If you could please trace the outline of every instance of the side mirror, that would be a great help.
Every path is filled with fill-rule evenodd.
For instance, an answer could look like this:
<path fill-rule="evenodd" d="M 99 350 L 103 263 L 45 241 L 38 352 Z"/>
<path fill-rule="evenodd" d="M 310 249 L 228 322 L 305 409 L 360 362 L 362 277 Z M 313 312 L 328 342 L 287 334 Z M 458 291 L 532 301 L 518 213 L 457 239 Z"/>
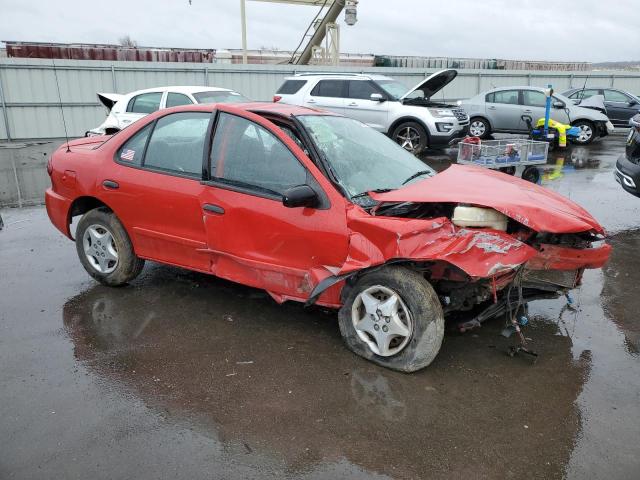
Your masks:
<path fill-rule="evenodd" d="M 557 101 L 553 102 L 553 107 L 557 109 L 562 109 L 566 107 L 565 103 L 560 101 Z"/>
<path fill-rule="evenodd" d="M 638 105 L 638 102 L 635 100 L 630 100 L 628 103 L 629 106 L 632 107 Z"/>
<path fill-rule="evenodd" d="M 370 96 L 370 100 L 380 102 L 386 101 L 383 95 L 379 93 L 372 93 Z"/>
<path fill-rule="evenodd" d="M 318 195 L 310 186 L 305 184 L 306 185 L 300 185 L 289 188 L 283 192 L 282 201 L 284 206 L 289 208 L 306 207 L 315 207 L 318 203 Z"/>

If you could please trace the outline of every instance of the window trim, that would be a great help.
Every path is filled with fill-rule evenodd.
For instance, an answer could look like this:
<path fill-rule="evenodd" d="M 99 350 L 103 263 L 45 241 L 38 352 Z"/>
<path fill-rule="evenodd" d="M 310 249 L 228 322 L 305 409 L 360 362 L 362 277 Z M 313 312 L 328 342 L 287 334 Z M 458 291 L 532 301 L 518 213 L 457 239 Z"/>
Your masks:
<path fill-rule="evenodd" d="M 318 81 L 309 92 L 309 96 L 315 97 L 326 98 L 335 98 L 346 99 L 348 94 L 348 81 L 350 80 L 342 79 L 323 78 L 318 80 Z M 315 94 L 313 93 L 316 88 L 319 88 L 320 83 L 324 81 L 332 81 L 341 82 L 342 86 L 341 95 L 336 97 L 337 96 L 327 96 Z"/>
<path fill-rule="evenodd" d="M 388 93 L 381 91 L 381 88 L 373 81 L 369 79 L 360 80 L 354 79 L 349 79 L 347 82 L 346 97 L 344 98 L 351 100 L 371 100 L 370 97 L 366 98 L 359 98 L 361 97 L 356 98 L 350 96 L 350 87 L 352 82 L 362 82 L 367 83 L 372 86 L 374 93 L 382 94 L 384 99 L 388 99 Z"/>
<path fill-rule="evenodd" d="M 162 109 L 163 102 L 165 91 L 160 91 L 158 92 L 149 92 L 141 93 L 132 97 L 127 104 L 127 106 L 124 113 L 135 114 L 148 115 L 156 112 Z M 158 109 L 153 112 L 147 113 L 130 111 L 130 107 L 132 107 L 132 101 L 135 105 L 135 99 L 141 96 L 150 94 L 160 94 L 160 100 L 158 104 Z"/>
<path fill-rule="evenodd" d="M 195 103 L 192 98 L 188 95 L 184 93 L 173 91 L 167 91 L 165 100 L 164 104 L 164 108 L 172 108 L 178 106 L 185 106 L 192 105 Z M 175 95 L 179 95 L 185 97 L 189 100 L 190 103 L 186 104 L 175 105 L 170 107 L 166 105 L 168 104 L 169 97 L 171 94 Z"/>
<path fill-rule="evenodd" d="M 201 182 L 205 179 L 203 170 L 200 175 L 186 172 L 180 172 L 172 170 L 167 170 L 150 166 L 146 166 L 145 162 L 148 146 L 156 127 L 158 121 L 163 118 L 173 115 L 183 113 L 210 113 L 197 110 L 188 111 L 170 112 L 157 118 L 143 126 L 118 146 L 114 153 L 114 162 L 118 164 L 129 168 L 157 173 L 175 177 L 188 179 Z M 118 158 L 118 153 L 123 146 L 134 136 L 147 127 L 151 125 L 150 133 L 146 140 L 140 165 L 134 165 L 123 162 Z M 209 135 L 214 115 L 218 111 L 214 111 L 210 115 L 209 121 L 205 135 Z M 207 151 L 207 140 L 206 137 L 203 151 Z"/>
<path fill-rule="evenodd" d="M 316 193 L 320 201 L 320 205 L 314 208 L 318 210 L 322 210 L 330 208 L 330 203 L 326 194 L 311 172 L 286 143 L 281 140 L 276 134 L 266 127 L 250 119 L 232 112 L 222 111 L 216 110 L 216 117 L 213 123 L 211 133 L 209 137 L 209 144 L 205 152 L 207 176 L 203 177 L 202 184 L 252 196 L 268 199 L 282 203 L 282 195 L 275 192 L 273 193 L 266 192 L 267 189 L 254 185 L 245 184 L 241 182 L 227 181 L 218 177 L 211 177 L 211 153 L 215 136 L 219 126 L 221 115 L 223 113 L 230 116 L 234 116 L 256 125 L 264 129 L 283 145 L 304 170 L 305 174 L 305 181 Z"/>

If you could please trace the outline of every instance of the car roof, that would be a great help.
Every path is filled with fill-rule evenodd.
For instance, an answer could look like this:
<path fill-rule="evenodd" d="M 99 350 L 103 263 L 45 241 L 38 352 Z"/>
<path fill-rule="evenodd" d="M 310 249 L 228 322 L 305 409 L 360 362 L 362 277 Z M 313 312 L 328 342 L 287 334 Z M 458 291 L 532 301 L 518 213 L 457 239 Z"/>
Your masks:
<path fill-rule="evenodd" d="M 328 116 L 339 116 L 339 115 L 329 111 L 295 105 L 267 102 L 247 102 L 245 103 L 224 103 L 225 109 L 230 110 L 246 111 L 258 113 L 271 113 L 283 116 L 327 115 Z M 213 112 L 217 105 L 215 104 L 196 104 L 179 106 L 161 110 L 162 115 L 172 111 L 194 111 Z"/>
<path fill-rule="evenodd" d="M 126 96 L 134 96 L 143 93 L 150 93 L 168 90 L 179 93 L 183 93 L 192 94 L 196 92 L 215 91 L 233 91 L 226 88 L 217 87 L 195 86 L 186 86 L 168 86 L 156 87 L 129 92 Z"/>
<path fill-rule="evenodd" d="M 357 80 L 393 80 L 392 78 L 384 75 L 376 74 L 368 74 L 344 72 L 321 72 L 319 73 L 300 73 L 285 78 L 285 80 L 315 79 L 339 79 L 350 80 L 348 79 Z"/>

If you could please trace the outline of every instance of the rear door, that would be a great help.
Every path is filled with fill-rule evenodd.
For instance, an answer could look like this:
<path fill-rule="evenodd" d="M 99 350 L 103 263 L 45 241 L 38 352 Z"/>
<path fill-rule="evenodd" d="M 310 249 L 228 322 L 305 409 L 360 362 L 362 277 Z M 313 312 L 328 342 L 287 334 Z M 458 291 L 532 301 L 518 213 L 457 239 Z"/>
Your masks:
<path fill-rule="evenodd" d="M 371 100 L 371 94 L 377 93 L 386 97 L 386 93 L 379 89 L 373 81 L 362 79 L 364 80 L 349 80 L 348 85 L 347 98 L 345 102 L 345 106 L 344 115 L 358 120 L 381 132 L 387 132 L 388 102 L 384 102 Z"/>
<path fill-rule="evenodd" d="M 604 89 L 603 92 L 605 100 L 605 104 L 607 111 L 607 115 L 614 125 L 619 125 L 628 126 L 628 120 L 638 112 L 638 108 L 632 98 L 628 96 L 624 93 L 617 90 L 609 89 Z"/>
<path fill-rule="evenodd" d="M 278 299 L 307 299 L 317 273 L 326 275 L 331 268 L 341 266 L 346 259 L 348 243 L 344 200 L 335 192 L 327 194 L 321 185 L 325 180 L 317 180 L 322 176 L 296 144 L 274 125 L 257 116 L 247 112 L 241 114 L 221 111 L 217 120 L 210 153 L 210 180 L 201 195 L 201 206 L 205 221 L 212 273 L 228 279 L 268 290 Z M 317 208 L 288 208 L 283 205 L 282 194 L 288 188 L 303 184 L 311 185 L 321 200 Z"/>
<path fill-rule="evenodd" d="M 125 107 L 125 111 L 118 114 L 118 119 L 121 129 L 126 127 L 137 120 L 160 109 L 163 102 L 164 91 L 157 91 L 139 94 L 131 98 Z"/>
<path fill-rule="evenodd" d="M 491 123 L 493 129 L 508 131 L 517 131 L 521 130 L 521 122 L 522 108 L 519 102 L 519 91 L 515 89 L 511 90 L 502 90 L 493 92 L 486 95 L 486 113 L 488 118 Z"/>
<path fill-rule="evenodd" d="M 345 114 L 345 107 L 348 81 L 339 79 L 325 79 L 318 82 L 304 98 L 304 105 L 309 107 L 325 109 L 341 114 Z"/>
<path fill-rule="evenodd" d="M 211 114 L 207 112 L 181 112 L 166 115 L 147 125 L 131 137 L 117 149 L 114 160 L 102 173 L 100 179 L 101 199 L 115 211 L 132 237 L 137 254 L 145 258 L 200 270 L 209 271 L 208 255 L 202 251 L 206 246 L 206 238 L 199 200 L 203 187 L 202 182 L 203 149 Z"/>

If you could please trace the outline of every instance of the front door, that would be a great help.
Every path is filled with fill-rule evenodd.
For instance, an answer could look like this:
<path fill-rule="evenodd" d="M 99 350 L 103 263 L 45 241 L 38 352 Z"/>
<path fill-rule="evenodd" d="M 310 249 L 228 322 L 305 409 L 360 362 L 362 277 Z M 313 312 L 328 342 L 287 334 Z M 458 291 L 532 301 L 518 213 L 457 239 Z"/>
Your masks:
<path fill-rule="evenodd" d="M 607 115 L 614 125 L 628 127 L 629 123 L 629 119 L 639 112 L 637 105 L 633 99 L 620 91 L 608 89 L 604 89 L 605 107 L 606 105 Z"/>
<path fill-rule="evenodd" d="M 349 117 L 356 119 L 379 131 L 387 133 L 388 102 L 384 101 L 371 100 L 371 95 L 375 93 L 386 97 L 386 94 L 379 90 L 374 83 L 368 80 L 350 80 L 348 83 L 348 90 L 344 114 Z"/>
<path fill-rule="evenodd" d="M 309 169 L 310 160 L 276 126 L 248 112 L 246 117 L 220 111 L 211 148 L 211 181 L 201 196 L 201 205 L 205 220 L 212 273 L 231 280 L 265 289 L 277 299 L 306 299 L 318 278 L 326 276 L 342 265 L 346 259 L 348 242 L 344 201 L 331 201 Z M 318 194 L 319 202 L 316 208 L 288 208 L 283 205 L 282 194 L 288 188 L 305 184 L 310 185 Z"/>
<path fill-rule="evenodd" d="M 202 183 L 202 163 L 204 143 L 211 114 L 206 112 L 181 112 L 164 116 L 142 128 L 116 151 L 115 164 L 109 165 L 100 178 L 101 199 L 114 210 L 132 237 L 136 253 L 145 258 L 200 270 L 209 270 L 209 257 L 201 251 L 206 248 L 206 238 L 199 200 L 202 190 L 206 188 Z"/>

